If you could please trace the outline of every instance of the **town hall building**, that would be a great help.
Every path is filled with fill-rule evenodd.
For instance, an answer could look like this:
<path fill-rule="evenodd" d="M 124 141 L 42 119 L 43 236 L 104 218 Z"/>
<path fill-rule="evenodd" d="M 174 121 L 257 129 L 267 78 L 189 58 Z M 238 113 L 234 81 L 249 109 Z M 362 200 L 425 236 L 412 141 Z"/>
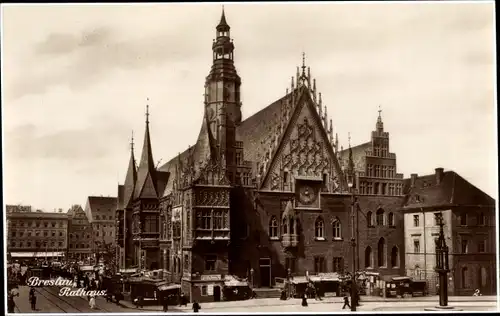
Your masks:
<path fill-rule="evenodd" d="M 199 112 L 203 117 L 197 141 L 159 168 L 155 168 L 147 113 L 144 141 L 138 167 L 132 148 L 125 183 L 118 186 L 117 231 L 121 266 L 163 270 L 165 279 L 180 284 L 186 296 L 199 301 L 219 300 L 226 275 L 244 278 L 254 287 L 273 287 L 279 280 L 352 271 L 352 231 L 355 231 L 356 270 L 370 272 L 377 277 L 405 275 L 404 232 L 402 205 L 404 201 L 403 176 L 397 172 L 396 155 L 389 151 L 389 133 L 384 130 L 381 113 L 374 119 L 375 127 L 367 143 L 344 150 L 339 148 L 338 137 L 333 134 L 333 125 L 304 57 L 284 96 L 247 118 L 242 118 L 241 82 L 233 57 L 235 46 L 223 11 L 212 47 L 213 64 L 205 81 L 205 98 Z"/>

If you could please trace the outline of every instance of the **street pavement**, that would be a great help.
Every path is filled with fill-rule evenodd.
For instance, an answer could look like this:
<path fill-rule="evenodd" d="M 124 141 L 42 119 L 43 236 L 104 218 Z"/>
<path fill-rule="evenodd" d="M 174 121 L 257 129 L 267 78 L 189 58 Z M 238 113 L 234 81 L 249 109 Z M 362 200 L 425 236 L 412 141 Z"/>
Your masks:
<path fill-rule="evenodd" d="M 75 297 L 59 296 L 59 287 L 50 287 L 36 288 L 37 302 L 37 310 L 32 312 L 29 300 L 29 287 L 22 285 L 19 289 L 20 296 L 15 299 L 17 307 L 15 312 L 26 313 L 104 313 L 112 312 L 117 313 L 127 313 L 158 312 L 162 311 L 162 306 L 147 306 L 138 309 L 131 302 L 123 301 L 118 305 L 106 301 L 104 297 L 98 297 L 96 301 L 97 309 L 91 309 L 87 298 L 79 296 Z M 266 298 L 241 301 L 219 302 L 213 302 L 201 303 L 201 312 L 217 313 L 222 312 L 240 312 L 244 313 L 279 312 L 350 312 L 349 308 L 342 311 L 343 301 L 342 297 L 327 297 L 320 301 L 308 298 L 308 307 L 301 307 L 301 299 L 291 299 L 284 301 L 274 298 Z M 426 308 L 435 307 L 439 301 L 437 296 L 429 296 L 400 299 L 386 299 L 378 297 L 362 297 L 361 304 L 356 310 L 361 311 L 388 311 L 399 312 L 412 311 L 417 312 L 422 311 Z M 458 307 L 466 311 L 493 311 L 497 310 L 496 296 L 466 297 L 449 297 L 449 305 Z M 192 303 L 185 307 L 169 306 L 169 312 L 192 312 Z"/>

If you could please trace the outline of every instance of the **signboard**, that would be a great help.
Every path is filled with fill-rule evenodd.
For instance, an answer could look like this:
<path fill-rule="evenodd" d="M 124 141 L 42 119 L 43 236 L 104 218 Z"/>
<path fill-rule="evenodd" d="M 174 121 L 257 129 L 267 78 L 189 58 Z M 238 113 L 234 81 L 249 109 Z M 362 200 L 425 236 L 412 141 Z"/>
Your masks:
<path fill-rule="evenodd" d="M 202 281 L 218 281 L 222 280 L 222 276 L 220 275 L 201 275 L 200 278 Z"/>
<path fill-rule="evenodd" d="M 207 286 L 207 294 L 209 295 L 213 295 L 213 285 L 211 284 Z"/>

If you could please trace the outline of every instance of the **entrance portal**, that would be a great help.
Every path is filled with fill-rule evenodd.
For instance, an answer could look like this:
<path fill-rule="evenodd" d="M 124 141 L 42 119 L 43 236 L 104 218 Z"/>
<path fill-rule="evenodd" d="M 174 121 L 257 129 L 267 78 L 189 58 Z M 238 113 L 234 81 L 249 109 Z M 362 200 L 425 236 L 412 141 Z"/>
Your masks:
<path fill-rule="evenodd" d="M 271 259 L 269 258 L 262 258 L 259 260 L 260 276 L 260 286 L 263 287 L 271 287 Z"/>
<path fill-rule="evenodd" d="M 214 298 L 214 302 L 219 302 L 221 299 L 221 290 L 220 286 L 214 286 L 213 296 Z"/>

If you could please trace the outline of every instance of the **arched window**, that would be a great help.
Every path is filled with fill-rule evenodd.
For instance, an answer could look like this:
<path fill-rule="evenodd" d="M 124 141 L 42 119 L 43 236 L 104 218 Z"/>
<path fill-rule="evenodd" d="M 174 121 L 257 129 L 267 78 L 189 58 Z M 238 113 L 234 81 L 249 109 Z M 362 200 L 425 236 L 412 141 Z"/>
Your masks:
<path fill-rule="evenodd" d="M 391 251 L 391 267 L 394 268 L 398 267 L 399 265 L 399 252 L 397 246 L 394 246 Z"/>
<path fill-rule="evenodd" d="M 462 288 L 467 288 L 469 287 L 468 276 L 468 269 L 467 267 L 463 267 L 461 271 L 461 280 Z"/>
<path fill-rule="evenodd" d="M 318 238 L 324 238 L 324 222 L 322 218 L 320 217 L 318 217 L 315 222 L 315 237 Z"/>
<path fill-rule="evenodd" d="M 372 266 L 372 250 L 370 246 L 367 246 L 365 250 L 365 268 L 368 268 Z"/>
<path fill-rule="evenodd" d="M 376 225 L 379 226 L 383 226 L 384 224 L 384 210 L 382 209 L 378 209 L 376 213 Z"/>
<path fill-rule="evenodd" d="M 288 234 L 288 223 L 287 218 L 284 218 L 283 221 L 283 234 Z"/>
<path fill-rule="evenodd" d="M 380 267 L 384 267 L 385 265 L 385 239 L 381 237 L 378 243 L 378 266 Z"/>
<path fill-rule="evenodd" d="M 388 215 L 388 225 L 391 227 L 395 226 L 394 223 L 394 215 L 391 211 Z"/>
<path fill-rule="evenodd" d="M 370 211 L 368 211 L 367 214 L 367 226 L 369 227 L 373 226 L 372 212 Z"/>
<path fill-rule="evenodd" d="M 333 222 L 333 235 L 334 239 L 340 239 L 342 238 L 341 227 L 341 223 L 339 219 L 340 218 L 335 218 Z"/>
<path fill-rule="evenodd" d="M 269 223 L 269 237 L 273 238 L 277 238 L 278 236 L 278 223 L 275 216 L 272 216 Z"/>

